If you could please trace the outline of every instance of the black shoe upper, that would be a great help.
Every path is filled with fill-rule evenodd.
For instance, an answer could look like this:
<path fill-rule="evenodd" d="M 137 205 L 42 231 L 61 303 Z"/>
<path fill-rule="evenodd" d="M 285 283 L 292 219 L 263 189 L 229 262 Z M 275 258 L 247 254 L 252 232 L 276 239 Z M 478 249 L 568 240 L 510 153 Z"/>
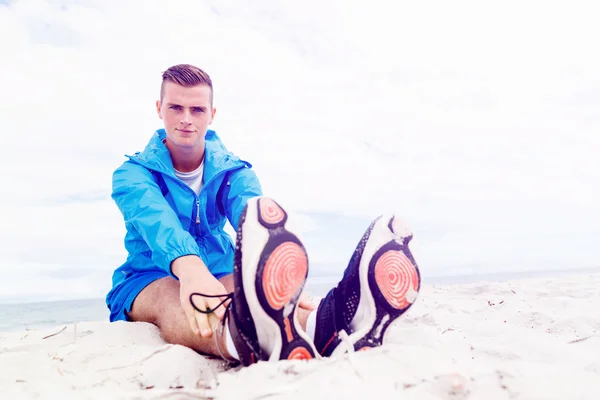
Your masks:
<path fill-rule="evenodd" d="M 319 353 L 325 357 L 330 355 L 340 342 L 339 332 L 343 330 L 349 333 L 349 326 L 356 313 L 360 300 L 360 285 L 359 268 L 366 243 L 369 238 L 376 221 L 373 221 L 359 242 L 352 256 L 344 273 L 343 277 L 336 287 L 332 289 L 320 303 L 317 312 L 317 317 L 314 343 Z"/>

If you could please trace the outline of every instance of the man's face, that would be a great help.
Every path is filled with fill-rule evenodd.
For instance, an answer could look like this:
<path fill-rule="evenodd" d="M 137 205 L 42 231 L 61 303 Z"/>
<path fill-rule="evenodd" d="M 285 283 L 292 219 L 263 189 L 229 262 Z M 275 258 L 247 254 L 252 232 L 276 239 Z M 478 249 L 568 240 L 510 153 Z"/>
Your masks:
<path fill-rule="evenodd" d="M 167 138 L 167 147 L 192 150 L 204 148 L 204 138 L 208 127 L 212 122 L 216 111 L 211 105 L 211 88 L 203 84 L 190 87 L 186 87 L 167 81 L 164 86 L 162 101 L 157 101 L 156 106 L 159 117 L 163 120 Z"/>

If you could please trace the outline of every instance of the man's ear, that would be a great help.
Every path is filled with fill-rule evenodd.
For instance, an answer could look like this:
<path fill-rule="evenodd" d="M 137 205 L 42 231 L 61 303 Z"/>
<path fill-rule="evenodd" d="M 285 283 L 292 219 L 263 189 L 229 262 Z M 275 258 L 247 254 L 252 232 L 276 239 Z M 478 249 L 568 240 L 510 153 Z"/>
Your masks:
<path fill-rule="evenodd" d="M 161 110 L 160 112 L 161 106 L 161 102 L 160 100 L 156 100 L 156 110 L 159 118 L 162 119 Z"/>
<path fill-rule="evenodd" d="M 217 109 L 213 107 L 212 110 L 212 114 L 210 122 L 209 120 L 209 125 L 211 125 L 215 117 Z"/>

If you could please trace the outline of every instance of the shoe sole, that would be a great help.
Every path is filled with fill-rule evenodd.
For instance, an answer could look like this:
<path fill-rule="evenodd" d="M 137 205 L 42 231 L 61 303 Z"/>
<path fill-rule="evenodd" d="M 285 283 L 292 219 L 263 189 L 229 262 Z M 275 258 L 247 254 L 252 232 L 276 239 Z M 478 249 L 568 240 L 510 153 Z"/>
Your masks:
<path fill-rule="evenodd" d="M 239 225 L 242 233 L 238 237 L 243 237 L 242 264 L 242 285 L 248 309 L 253 319 L 259 345 L 268 356 L 269 361 L 288 359 L 306 360 L 315 358 L 316 351 L 312 342 L 301 328 L 296 315 L 297 304 L 308 275 L 308 259 L 304 246 L 295 234 L 286 229 L 288 216 L 282 207 L 273 200 L 265 197 L 260 197 L 249 200 L 243 223 Z M 250 269 L 246 266 L 257 266 Z"/>
<path fill-rule="evenodd" d="M 354 346 L 354 351 L 361 351 L 380 346 L 385 340 L 386 333 L 391 324 L 411 307 L 417 299 L 420 288 L 421 278 L 419 269 L 408 247 L 408 243 L 412 238 L 410 231 L 397 219 L 393 216 L 382 216 L 374 221 L 364 235 L 357 248 L 359 266 L 360 298 L 356 312 L 350 324 L 349 340 Z M 344 352 L 344 346 L 338 346 L 338 352 Z"/>

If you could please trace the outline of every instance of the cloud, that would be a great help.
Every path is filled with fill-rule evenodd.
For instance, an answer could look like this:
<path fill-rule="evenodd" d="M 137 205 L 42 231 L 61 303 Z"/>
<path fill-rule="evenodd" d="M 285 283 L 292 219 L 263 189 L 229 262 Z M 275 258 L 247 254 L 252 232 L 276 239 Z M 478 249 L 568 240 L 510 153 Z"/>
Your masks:
<path fill-rule="evenodd" d="M 160 123 L 153 111 L 161 72 L 171 64 L 189 62 L 204 67 L 215 81 L 217 116 L 214 126 L 231 150 L 253 163 L 267 193 L 300 215 L 309 242 L 314 243 L 315 265 L 342 267 L 349 248 L 373 216 L 396 209 L 420 237 L 424 266 L 432 274 L 473 269 L 490 271 L 547 266 L 586 266 L 597 262 L 590 249 L 599 234 L 600 163 L 596 154 L 599 147 L 600 55 L 593 50 L 600 30 L 594 20 L 593 2 L 571 2 L 568 9 L 545 2 L 504 2 L 495 6 L 473 1 L 393 4 L 382 0 L 369 2 L 311 1 L 296 5 L 267 0 L 248 3 L 229 0 L 202 2 L 174 1 L 169 4 L 132 2 L 22 0 L 0 3 L 0 26 L 2 61 L 0 65 L 0 115 L 4 153 L 0 160 L 0 239 L 5 243 L 0 258 L 28 272 L 30 268 L 101 269 L 106 275 L 105 291 L 112 270 L 123 261 L 123 222 L 110 197 L 111 174 L 127 154 L 141 150 Z M 315 245 L 324 239 L 332 245 Z"/>

